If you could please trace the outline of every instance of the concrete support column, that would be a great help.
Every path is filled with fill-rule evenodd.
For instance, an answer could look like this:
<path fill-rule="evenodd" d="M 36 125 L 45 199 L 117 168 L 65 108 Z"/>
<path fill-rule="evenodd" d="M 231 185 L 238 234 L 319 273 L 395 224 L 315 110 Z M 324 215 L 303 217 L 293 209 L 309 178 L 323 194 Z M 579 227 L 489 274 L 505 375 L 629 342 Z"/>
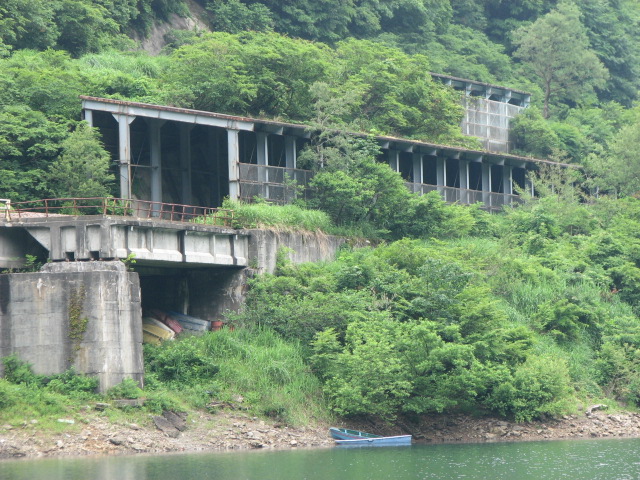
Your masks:
<path fill-rule="evenodd" d="M 482 200 L 486 207 L 491 207 L 491 185 L 492 181 L 491 174 L 491 164 L 482 163 L 482 193 L 483 191 Z"/>
<path fill-rule="evenodd" d="M 229 198 L 232 200 L 240 200 L 239 175 L 239 130 L 233 129 L 227 129 L 228 151 L 229 190 Z"/>
<path fill-rule="evenodd" d="M 396 150 L 392 150 L 390 149 L 386 152 L 388 152 L 388 159 L 389 165 L 392 170 L 396 172 L 399 172 L 399 168 L 400 164 L 399 158 L 400 152 Z"/>
<path fill-rule="evenodd" d="M 466 204 L 470 203 L 469 194 L 469 162 L 465 160 L 459 160 L 459 172 L 460 202 Z"/>
<path fill-rule="evenodd" d="M 84 120 L 88 123 L 88 125 L 92 127 L 94 126 L 93 115 L 93 111 L 87 109 L 83 111 L 84 116 Z"/>
<path fill-rule="evenodd" d="M 446 159 L 442 157 L 437 157 L 436 162 L 436 183 L 439 188 L 438 189 L 443 195 L 445 191 L 444 187 L 446 186 Z"/>
<path fill-rule="evenodd" d="M 129 199 L 132 197 L 131 192 L 131 152 L 130 125 L 136 117 L 120 114 L 112 114 L 118 123 L 119 153 L 118 164 L 119 162 L 120 198 Z"/>
<path fill-rule="evenodd" d="M 193 127 L 192 125 L 181 123 L 180 126 L 180 161 L 182 176 L 182 203 L 186 205 L 192 205 L 192 183 L 191 160 L 191 139 L 190 134 Z"/>
<path fill-rule="evenodd" d="M 262 184 L 262 191 L 265 199 L 269 199 L 269 186 L 267 185 L 268 179 L 268 169 L 266 168 L 269 164 L 268 139 L 268 134 L 265 132 L 256 132 L 256 155 L 258 167 L 258 179 Z"/>
<path fill-rule="evenodd" d="M 413 163 L 413 183 L 417 184 L 414 188 L 414 190 L 419 187 L 418 191 L 422 192 L 423 176 L 423 167 L 422 154 L 418 153 L 413 153 L 412 157 Z"/>
<path fill-rule="evenodd" d="M 48 375 L 62 373 L 73 366 L 77 372 L 98 377 L 101 394 L 130 377 L 142 385 L 144 372 L 142 344 L 142 316 L 139 275 L 134 272 L 127 272 L 123 262 L 72 262 L 49 262 L 38 273 L 0 275 L 0 299 L 12 299 L 8 302 L 0 301 L 0 323 L 3 328 L 0 356 L 15 354 L 22 360 L 31 363 L 34 373 Z M 76 340 L 68 319 L 76 313 L 71 311 L 73 303 L 78 304 L 87 323 L 81 337 Z"/>
<path fill-rule="evenodd" d="M 504 204 L 508 205 L 512 205 L 513 185 L 512 171 L 513 167 L 508 165 L 503 165 L 503 182 Z"/>
<path fill-rule="evenodd" d="M 529 172 L 525 172 L 525 192 L 529 193 L 533 198 L 534 195 L 534 185 L 528 173 Z"/>
<path fill-rule="evenodd" d="M 217 134 L 218 130 L 213 128 L 207 128 L 207 164 L 214 176 L 212 180 L 211 193 L 208 206 L 216 206 L 220 207 L 222 205 L 223 197 L 222 191 L 223 189 L 223 180 L 221 177 L 221 162 L 226 160 L 221 153 L 221 135 Z"/>
<path fill-rule="evenodd" d="M 153 119 L 150 119 L 148 125 L 148 131 L 150 146 L 151 174 L 151 201 L 153 202 L 151 208 L 152 216 L 157 217 L 161 209 L 161 203 L 163 199 L 162 186 L 162 169 L 161 146 L 161 127 L 164 122 Z"/>
<path fill-rule="evenodd" d="M 297 168 L 297 137 L 289 135 L 285 135 L 284 139 L 285 141 L 285 162 L 286 168 L 293 169 Z"/>

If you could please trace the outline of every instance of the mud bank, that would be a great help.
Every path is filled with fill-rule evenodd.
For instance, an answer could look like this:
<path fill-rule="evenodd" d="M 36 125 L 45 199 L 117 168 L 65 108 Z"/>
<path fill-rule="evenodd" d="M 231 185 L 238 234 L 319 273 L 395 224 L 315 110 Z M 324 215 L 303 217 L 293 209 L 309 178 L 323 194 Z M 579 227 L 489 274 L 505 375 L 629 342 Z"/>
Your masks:
<path fill-rule="evenodd" d="M 62 433 L 48 433 L 40 431 L 37 424 L 29 421 L 18 427 L 0 426 L 0 459 L 100 455 L 124 455 L 142 453 L 229 451 L 235 450 L 308 448 L 331 447 L 333 443 L 328 434 L 328 425 L 315 425 L 311 427 L 291 427 L 235 412 L 221 412 L 216 414 L 197 414 L 183 419 L 176 429 L 168 421 L 163 423 L 151 418 L 146 425 L 126 423 L 115 424 L 97 416 L 85 418 Z M 425 417 L 416 423 L 401 422 L 391 428 L 382 423 L 368 421 L 346 424 L 340 426 L 361 429 L 385 435 L 412 433 L 417 444 L 501 442 L 614 437 L 619 438 L 640 437 L 640 414 L 632 413 L 611 414 L 601 409 L 585 415 L 573 415 L 554 420 L 521 424 L 490 418 L 478 419 L 460 415 Z"/>

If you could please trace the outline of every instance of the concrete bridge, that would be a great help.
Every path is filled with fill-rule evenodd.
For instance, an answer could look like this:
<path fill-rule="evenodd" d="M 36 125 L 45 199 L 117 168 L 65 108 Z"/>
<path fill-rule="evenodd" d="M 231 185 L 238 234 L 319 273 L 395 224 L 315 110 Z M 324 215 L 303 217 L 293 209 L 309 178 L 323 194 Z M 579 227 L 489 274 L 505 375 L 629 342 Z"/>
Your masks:
<path fill-rule="evenodd" d="M 137 265 L 144 266 L 222 267 L 245 267 L 248 263 L 248 235 L 229 228 L 159 220 L 89 215 L 85 216 L 61 216 L 26 218 L 10 221 L 0 221 L 0 268 L 20 268 L 24 266 L 27 254 L 39 254 L 51 261 L 127 260 L 134 258 Z"/>
<path fill-rule="evenodd" d="M 293 263 L 327 260 L 333 257 L 344 239 L 309 234 L 279 233 L 260 230 L 236 230 L 229 227 L 163 219 L 165 208 L 147 209 L 159 218 L 143 218 L 108 215 L 67 215 L 6 210 L 0 223 L 0 357 L 15 354 L 32 365 L 35 372 L 41 374 L 60 373 L 73 366 L 78 372 L 98 376 L 101 392 L 129 377 L 143 383 L 142 332 L 143 311 L 154 308 L 177 311 L 208 320 L 219 320 L 242 306 L 248 278 L 257 272 L 274 272 L 278 250 L 285 246 Z M 27 273 L 9 273 L 24 266 L 27 254 L 46 262 L 40 270 Z M 86 327 L 81 333 L 73 330 L 86 319 Z M 124 265 L 134 253 L 135 265 Z"/>

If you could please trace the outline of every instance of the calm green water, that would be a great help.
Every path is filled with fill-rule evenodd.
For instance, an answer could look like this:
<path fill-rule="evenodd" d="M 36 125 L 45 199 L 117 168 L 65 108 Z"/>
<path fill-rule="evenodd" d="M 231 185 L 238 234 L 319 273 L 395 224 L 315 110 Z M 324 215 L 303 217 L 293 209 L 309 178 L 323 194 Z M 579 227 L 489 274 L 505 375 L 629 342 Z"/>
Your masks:
<path fill-rule="evenodd" d="M 0 480 L 208 480 L 282 480 L 347 478 L 351 480 L 370 479 L 444 479 L 487 480 L 514 479 L 557 480 L 561 479 L 584 480 L 615 480 L 640 479 L 640 440 L 598 440 L 465 445 L 415 445 L 410 447 L 334 448 L 311 450 L 180 455 L 122 457 L 91 459 L 71 459 L 0 462 Z"/>

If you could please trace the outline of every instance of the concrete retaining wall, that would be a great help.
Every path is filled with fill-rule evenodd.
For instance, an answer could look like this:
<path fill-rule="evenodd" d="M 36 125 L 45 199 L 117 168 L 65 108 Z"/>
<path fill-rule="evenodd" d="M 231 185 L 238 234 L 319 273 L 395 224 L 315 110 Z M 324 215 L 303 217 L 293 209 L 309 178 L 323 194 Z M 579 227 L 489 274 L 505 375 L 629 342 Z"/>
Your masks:
<path fill-rule="evenodd" d="M 322 234 L 308 233 L 277 232 L 269 230 L 250 229 L 243 232 L 249 234 L 248 259 L 248 264 L 262 273 L 271 273 L 275 271 L 278 252 L 284 247 L 288 249 L 287 256 L 292 263 L 297 264 L 312 262 L 328 261 L 334 259 L 338 250 L 346 241 L 344 237 L 331 236 Z"/>
<path fill-rule="evenodd" d="M 32 364 L 35 372 L 41 374 L 61 373 L 73 365 L 78 372 L 98 376 L 101 392 L 129 377 L 142 382 L 143 374 L 141 313 L 139 280 L 137 273 L 127 272 L 123 263 L 117 262 L 64 262 L 45 265 L 41 272 L 33 273 L 0 275 L 0 357 L 16 353 L 19 358 Z M 83 319 L 87 320 L 85 328 L 81 328 Z M 77 340 L 71 338 L 75 329 Z"/>

